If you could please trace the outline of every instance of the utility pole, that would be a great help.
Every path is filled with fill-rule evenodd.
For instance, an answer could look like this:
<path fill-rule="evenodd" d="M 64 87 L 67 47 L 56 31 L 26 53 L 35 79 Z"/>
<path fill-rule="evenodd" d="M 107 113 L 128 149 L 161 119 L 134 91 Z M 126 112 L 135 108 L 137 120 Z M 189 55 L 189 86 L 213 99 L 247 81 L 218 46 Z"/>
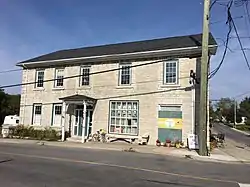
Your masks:
<path fill-rule="evenodd" d="M 207 108 L 208 102 L 207 104 L 207 99 L 208 93 L 207 95 L 208 87 L 208 58 L 209 60 L 208 53 L 209 32 L 209 18 L 210 0 L 204 0 L 204 5 L 203 26 L 202 47 L 201 67 L 200 82 L 200 97 L 199 118 L 199 133 L 198 137 L 199 143 L 199 155 L 203 156 L 207 156 L 208 155 L 207 144 Z"/>

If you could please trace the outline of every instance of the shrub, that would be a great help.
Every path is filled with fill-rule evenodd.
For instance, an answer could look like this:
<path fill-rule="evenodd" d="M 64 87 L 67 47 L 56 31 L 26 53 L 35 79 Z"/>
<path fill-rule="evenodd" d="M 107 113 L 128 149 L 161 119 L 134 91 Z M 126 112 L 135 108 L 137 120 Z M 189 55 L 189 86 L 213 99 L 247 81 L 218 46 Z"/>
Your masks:
<path fill-rule="evenodd" d="M 56 130 L 52 129 L 53 128 L 39 129 L 34 129 L 34 127 L 29 127 L 21 125 L 19 125 L 15 127 L 11 127 L 10 132 L 10 136 L 17 136 L 21 138 L 28 137 L 31 139 L 44 140 L 56 141 L 60 139 L 61 137 Z"/>
<path fill-rule="evenodd" d="M 236 125 L 236 128 L 239 130 L 246 131 L 250 131 L 250 125 Z"/>

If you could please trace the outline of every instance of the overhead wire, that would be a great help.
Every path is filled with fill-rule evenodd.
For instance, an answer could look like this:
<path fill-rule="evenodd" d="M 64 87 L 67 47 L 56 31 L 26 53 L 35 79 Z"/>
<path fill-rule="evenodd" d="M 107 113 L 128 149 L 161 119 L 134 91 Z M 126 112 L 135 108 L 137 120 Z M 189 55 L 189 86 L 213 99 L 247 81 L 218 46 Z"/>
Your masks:
<path fill-rule="evenodd" d="M 0 75 L 1 74 L 12 72 L 21 71 L 23 69 L 9 69 L 11 70 L 6 70 L 0 71 Z"/>
<path fill-rule="evenodd" d="M 233 27 L 235 31 L 235 33 L 237 37 L 238 41 L 240 45 L 241 50 L 243 55 L 248 68 L 250 71 L 250 65 L 245 52 L 240 38 L 235 24 L 233 18 L 232 20 L 231 18 L 231 22 Z M 229 10 L 229 16 L 232 18 L 231 15 L 231 13 Z"/>
<path fill-rule="evenodd" d="M 226 39 L 224 52 L 223 53 L 222 58 L 218 66 L 213 70 L 209 73 L 208 78 L 209 79 L 213 78 L 214 77 L 221 67 L 224 61 L 225 57 L 227 53 L 229 40 L 232 29 L 231 22 L 232 17 L 230 15 L 230 10 L 232 5 L 232 1 L 230 1 L 228 5 L 227 12 L 227 19 L 226 24 L 227 24 L 229 28 Z"/>
<path fill-rule="evenodd" d="M 30 85 L 38 83 L 38 81 L 30 81 L 32 82 L 27 82 L 15 84 L 6 85 L 2 86 L 0 86 L 0 89 L 8 88 L 12 87 L 16 87 L 21 86 Z M 55 78 L 51 79 L 43 80 L 43 83 L 48 82 L 52 82 L 56 80 L 62 80 L 75 78 L 80 77 L 86 76 L 82 74 L 78 74 L 78 75 L 67 76 L 62 78 Z M 156 64 L 161 62 L 165 62 L 167 59 L 168 58 L 160 60 L 159 60 L 151 62 L 140 64 L 132 65 L 128 68 L 133 68 L 145 66 L 150 65 Z M 89 76 L 93 75 L 106 73 L 116 71 L 122 70 L 124 68 L 120 67 L 118 68 L 116 68 L 105 70 L 100 71 L 92 72 L 88 74 Z"/>

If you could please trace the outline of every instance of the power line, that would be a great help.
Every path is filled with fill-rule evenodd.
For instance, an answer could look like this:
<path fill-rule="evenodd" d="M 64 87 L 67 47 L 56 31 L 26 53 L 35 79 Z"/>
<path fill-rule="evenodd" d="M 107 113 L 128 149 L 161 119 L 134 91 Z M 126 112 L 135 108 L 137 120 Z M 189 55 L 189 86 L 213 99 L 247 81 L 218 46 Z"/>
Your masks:
<path fill-rule="evenodd" d="M 149 91 L 145 92 L 131 93 L 124 93 L 120 95 L 112 95 L 104 97 L 100 97 L 94 99 L 98 100 L 108 100 L 118 98 L 132 97 L 148 95 L 164 93 L 168 92 L 184 90 L 188 90 L 192 89 L 192 86 L 188 86 L 190 87 L 180 87 L 167 89 L 163 90 Z M 37 103 L 42 103 L 42 105 L 49 105 L 53 104 L 58 103 L 58 101 L 50 102 L 45 102 L 41 101 Z M 20 106 L 33 106 L 33 102 L 32 104 L 20 104 Z M 198 103 L 199 103 L 199 101 L 195 102 Z"/>
<path fill-rule="evenodd" d="M 208 79 L 210 79 L 215 76 L 215 75 L 219 70 L 221 67 L 223 63 L 227 52 L 229 40 L 230 34 L 232 30 L 231 21 L 232 18 L 231 17 L 229 13 L 230 13 L 230 11 L 232 4 L 232 0 L 228 6 L 227 13 L 228 11 L 228 16 L 226 24 L 228 24 L 229 28 L 226 39 L 225 46 L 225 47 L 222 58 L 218 66 L 212 71 L 210 73 L 208 77 Z"/>
<path fill-rule="evenodd" d="M 142 81 L 132 82 L 131 85 L 136 84 L 152 83 L 154 83 L 164 81 L 163 79 L 156 79 L 154 80 Z M 64 90 L 74 90 L 78 91 L 83 90 L 88 90 L 88 88 L 84 88 L 84 86 L 77 86 L 79 87 L 65 88 L 61 88 Z M 106 85 L 97 85 L 91 86 L 91 88 L 95 88 L 108 87 L 114 87 L 118 85 L 116 84 L 108 84 Z M 184 79 L 188 79 L 191 77 L 189 76 L 183 76 L 185 77 L 180 77 L 178 78 L 179 80 Z M 38 89 L 35 91 L 43 91 L 46 89 Z M 173 76 L 168 76 L 169 78 L 171 77 L 175 77 Z M 52 89 L 53 91 L 53 88 Z M 56 91 L 56 88 L 55 89 Z"/>
<path fill-rule="evenodd" d="M 209 9 L 211 10 L 215 4 L 218 0 L 214 0 L 211 4 Z"/>
<path fill-rule="evenodd" d="M 10 69 L 12 70 L 8 70 L 0 71 L 0 74 L 12 72 L 21 71 L 23 69 Z"/>
<path fill-rule="evenodd" d="M 34 82 L 30 82 L 14 84 L 2 86 L 0 86 L 0 89 L 6 88 L 15 87 L 21 86 L 35 84 L 39 82 L 35 81 Z M 144 66 L 156 64 L 162 62 L 166 62 L 164 61 L 168 60 L 167 57 L 166 59 L 150 62 L 142 64 L 132 65 L 128 68 L 134 68 Z M 89 75 L 93 75 L 106 73 L 116 71 L 118 71 L 124 68 L 120 67 L 119 68 L 115 68 L 107 70 L 100 71 L 89 73 Z M 66 76 L 68 77 L 59 78 L 61 79 L 60 80 L 75 78 L 84 76 L 86 75 L 81 74 L 80 75 Z M 54 79 L 49 79 L 42 81 L 45 82 L 53 82 L 51 81 L 59 80 L 60 79 L 53 78 Z"/>
<path fill-rule="evenodd" d="M 233 19 L 230 19 L 232 20 L 231 21 L 235 31 L 237 37 L 240 45 L 240 47 L 242 51 L 244 58 L 249 69 L 250 71 L 250 65 L 247 58 L 242 44 L 240 38 L 235 24 Z M 231 18 L 233 18 L 231 17 L 231 13 L 229 10 L 229 15 Z"/>
<path fill-rule="evenodd" d="M 211 25 L 214 24 L 220 23 L 225 21 L 223 20 L 219 20 L 217 21 L 212 22 L 210 23 Z M 244 17 L 242 16 L 238 16 L 236 17 L 232 18 L 234 19 L 240 19 Z"/>

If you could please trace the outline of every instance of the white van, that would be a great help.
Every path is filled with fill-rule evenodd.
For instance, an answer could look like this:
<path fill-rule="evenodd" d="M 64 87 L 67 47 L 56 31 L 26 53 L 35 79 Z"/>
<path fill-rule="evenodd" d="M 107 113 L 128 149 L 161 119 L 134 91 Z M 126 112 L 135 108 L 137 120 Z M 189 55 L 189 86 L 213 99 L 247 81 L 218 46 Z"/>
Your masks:
<path fill-rule="evenodd" d="M 19 116 L 15 115 L 8 115 L 10 116 L 5 116 L 4 123 L 2 125 L 2 135 L 5 139 L 6 136 L 7 138 L 9 134 L 9 127 L 11 127 L 19 125 Z"/>
<path fill-rule="evenodd" d="M 8 115 L 7 117 L 6 115 L 4 121 L 3 126 L 9 125 L 7 126 L 17 126 L 19 123 L 19 116 L 15 115 Z"/>

